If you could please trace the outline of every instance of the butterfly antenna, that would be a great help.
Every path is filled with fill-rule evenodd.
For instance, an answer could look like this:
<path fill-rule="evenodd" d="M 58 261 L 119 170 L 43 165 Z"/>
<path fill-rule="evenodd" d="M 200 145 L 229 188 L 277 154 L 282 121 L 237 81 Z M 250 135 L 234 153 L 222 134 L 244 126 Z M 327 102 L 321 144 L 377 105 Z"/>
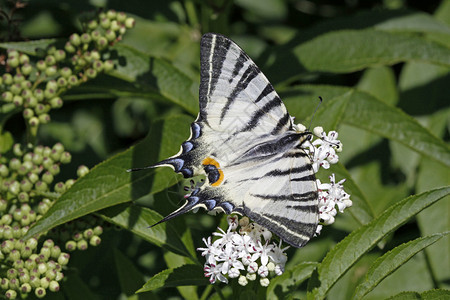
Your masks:
<path fill-rule="evenodd" d="M 310 131 L 312 124 L 312 122 L 317 111 L 320 105 L 322 104 L 323 100 L 321 96 L 318 97 L 320 101 L 316 107 L 312 116 L 308 129 L 308 131 Z"/>

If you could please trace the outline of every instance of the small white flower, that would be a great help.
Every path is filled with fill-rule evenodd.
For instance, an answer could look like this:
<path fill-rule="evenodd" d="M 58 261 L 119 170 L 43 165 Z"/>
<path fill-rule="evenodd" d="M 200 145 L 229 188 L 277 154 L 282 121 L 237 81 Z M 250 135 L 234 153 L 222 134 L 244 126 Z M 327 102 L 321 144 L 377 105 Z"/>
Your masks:
<path fill-rule="evenodd" d="M 231 268 L 228 272 L 228 276 L 231 278 L 236 278 L 240 276 L 240 272 L 238 268 L 235 267 Z"/>
<path fill-rule="evenodd" d="M 208 265 L 206 264 L 204 268 L 205 276 L 205 277 L 209 277 L 209 279 L 210 283 L 214 284 L 217 278 L 220 282 L 228 283 L 228 279 L 224 276 L 221 273 L 221 268 L 222 268 L 221 264 L 217 265 Z"/>
<path fill-rule="evenodd" d="M 261 265 L 258 270 L 258 275 L 260 275 L 262 277 L 267 277 L 269 275 L 269 271 L 267 266 L 263 265 Z"/>
<path fill-rule="evenodd" d="M 273 262 L 277 264 L 285 264 L 287 260 L 287 255 L 283 252 L 290 248 L 289 246 L 286 247 L 282 249 L 281 246 L 281 240 L 278 247 L 276 246 L 272 248 L 268 255 Z"/>
<path fill-rule="evenodd" d="M 241 275 L 238 280 L 238 284 L 242 286 L 246 286 L 248 283 L 248 281 L 246 277 Z"/>
<path fill-rule="evenodd" d="M 247 279 L 251 281 L 257 280 L 256 279 L 256 275 L 257 277 L 256 273 L 248 273 L 246 276 Z"/>
<path fill-rule="evenodd" d="M 276 266 L 275 264 L 275 268 L 274 271 L 277 276 L 279 276 L 283 274 L 284 272 L 284 265 L 277 264 Z"/>
<path fill-rule="evenodd" d="M 260 281 L 261 286 L 266 287 L 270 284 L 270 280 L 267 278 L 261 278 Z"/>
<path fill-rule="evenodd" d="M 213 246 L 216 247 L 221 247 L 227 244 L 231 239 L 234 233 L 232 232 L 231 231 L 231 227 L 229 227 L 226 233 L 225 231 L 224 231 L 220 228 L 217 229 L 221 232 L 213 232 L 214 237 L 215 236 L 219 236 L 220 238 L 215 241 L 214 240 Z"/>

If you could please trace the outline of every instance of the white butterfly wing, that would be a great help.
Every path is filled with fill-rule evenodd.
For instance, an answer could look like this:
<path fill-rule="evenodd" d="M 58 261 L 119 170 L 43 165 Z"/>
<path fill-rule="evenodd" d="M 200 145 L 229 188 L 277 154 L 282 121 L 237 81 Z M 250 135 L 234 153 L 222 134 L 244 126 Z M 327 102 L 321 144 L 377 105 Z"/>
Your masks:
<path fill-rule="evenodd" d="M 200 111 L 196 120 L 191 126 L 191 138 L 182 144 L 182 148 L 178 154 L 154 166 L 169 165 L 186 177 L 190 177 L 202 173 L 207 175 L 209 181 L 192 193 L 183 206 L 165 218 L 161 222 L 165 221 L 199 206 L 209 209 L 220 208 L 227 213 L 237 212 L 246 215 L 254 221 L 279 235 L 285 242 L 300 248 L 314 235 L 318 222 L 318 194 L 313 170 L 309 158 L 301 148 L 301 144 L 310 137 L 310 133 L 304 132 L 300 133 L 293 130 L 291 119 L 283 103 L 267 79 L 249 57 L 233 42 L 224 36 L 209 33 L 202 36 L 201 47 Z"/>

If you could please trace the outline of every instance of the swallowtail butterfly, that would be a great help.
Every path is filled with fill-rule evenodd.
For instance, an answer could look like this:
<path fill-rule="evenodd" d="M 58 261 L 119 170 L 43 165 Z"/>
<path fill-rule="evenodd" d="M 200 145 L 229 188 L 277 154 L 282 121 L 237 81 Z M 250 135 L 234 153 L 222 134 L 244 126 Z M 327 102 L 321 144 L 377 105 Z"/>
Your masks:
<path fill-rule="evenodd" d="M 277 234 L 282 240 L 295 247 L 303 247 L 315 233 L 318 223 L 318 190 L 310 158 L 302 148 L 302 144 L 313 136 L 310 131 L 300 132 L 296 131 L 285 106 L 266 77 L 244 51 L 227 37 L 213 33 L 204 34 L 201 40 L 201 66 L 199 96 L 200 111 L 197 118 L 191 125 L 191 137 L 182 144 L 179 153 L 150 167 L 169 166 L 187 178 L 200 174 L 206 174 L 207 182 L 188 196 L 184 205 L 157 223 L 166 221 L 198 207 L 203 207 L 209 210 L 220 209 L 229 214 L 234 212 L 245 215 L 258 224 Z"/>

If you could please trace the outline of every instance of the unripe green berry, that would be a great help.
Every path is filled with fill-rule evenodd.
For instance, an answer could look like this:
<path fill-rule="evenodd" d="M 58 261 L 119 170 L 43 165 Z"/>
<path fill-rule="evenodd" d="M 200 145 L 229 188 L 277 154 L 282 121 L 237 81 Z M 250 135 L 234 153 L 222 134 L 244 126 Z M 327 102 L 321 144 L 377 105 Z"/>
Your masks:
<path fill-rule="evenodd" d="M 48 169 L 51 174 L 56 175 L 60 173 L 60 169 L 59 165 L 55 164 L 53 165 Z"/>
<path fill-rule="evenodd" d="M 16 107 L 22 106 L 24 102 L 22 97 L 17 95 L 13 97 L 13 102 Z"/>
<path fill-rule="evenodd" d="M 91 68 L 87 69 L 85 73 L 87 76 L 88 77 L 92 79 L 96 77 L 97 75 L 97 71 L 94 69 Z"/>
<path fill-rule="evenodd" d="M 44 96 L 48 99 L 49 99 L 53 98 L 56 94 L 56 89 L 45 89 L 44 94 Z"/>
<path fill-rule="evenodd" d="M 29 63 L 24 64 L 21 68 L 21 70 L 24 75 L 28 75 L 32 72 L 33 68 Z"/>
<path fill-rule="evenodd" d="M 3 177 L 7 177 L 9 174 L 9 170 L 7 166 L 3 164 L 0 164 L 0 176 Z"/>
<path fill-rule="evenodd" d="M 40 286 L 40 281 L 39 277 L 35 275 L 31 275 L 30 278 L 30 282 L 29 282 L 32 287 L 35 288 L 39 288 Z"/>
<path fill-rule="evenodd" d="M 33 91 L 35 92 L 33 93 L 36 98 L 38 101 L 42 101 L 44 98 L 44 93 L 41 89 L 37 89 Z"/>
<path fill-rule="evenodd" d="M 71 75 L 70 77 L 69 75 L 68 82 L 71 86 L 76 86 L 80 83 L 76 75 Z"/>
<path fill-rule="evenodd" d="M 56 151 L 55 152 L 60 154 L 64 152 L 65 149 L 63 144 L 59 142 L 57 143 L 55 143 L 51 149 L 52 151 Z"/>
<path fill-rule="evenodd" d="M 29 172 L 28 171 L 32 170 L 33 167 L 32 158 L 31 156 L 29 160 L 25 160 L 24 158 L 24 161 L 21 166 L 24 167 L 26 172 L 20 175 L 24 175 Z"/>
<path fill-rule="evenodd" d="M 54 188 L 55 192 L 60 193 L 64 193 L 66 190 L 66 188 L 63 182 L 57 182 L 59 183 L 55 184 Z"/>
<path fill-rule="evenodd" d="M 54 108 L 59 108 L 63 106 L 63 102 L 61 98 L 59 97 L 56 97 L 52 98 L 49 102 L 51 107 Z"/>
<path fill-rule="evenodd" d="M 23 294 L 27 294 L 31 292 L 32 288 L 30 284 L 27 282 L 26 282 L 22 284 L 20 288 L 20 292 Z"/>
<path fill-rule="evenodd" d="M 86 240 L 83 239 L 77 242 L 77 249 L 79 250 L 83 250 L 83 251 L 87 249 L 88 248 L 88 244 Z"/>
<path fill-rule="evenodd" d="M 53 269 L 48 269 L 44 276 L 48 278 L 51 281 L 55 279 L 57 274 L 57 271 Z"/>
<path fill-rule="evenodd" d="M 18 197 L 17 197 L 19 201 L 19 202 L 24 203 L 28 202 L 29 201 L 29 197 L 28 193 L 24 192 L 20 192 L 22 193 L 19 193 Z"/>
<path fill-rule="evenodd" d="M 112 10 L 108 10 L 106 13 L 106 17 L 112 20 L 116 18 L 117 14 L 117 12 L 115 10 L 111 9 Z"/>
<path fill-rule="evenodd" d="M 21 257 L 24 259 L 28 258 L 32 253 L 32 251 L 30 247 L 26 246 L 21 250 Z"/>
<path fill-rule="evenodd" d="M 53 182 L 54 178 L 54 176 L 48 171 L 47 171 L 42 175 L 42 179 L 45 183 L 50 184 Z"/>
<path fill-rule="evenodd" d="M 65 67 L 60 70 L 60 74 L 65 78 L 68 78 L 71 74 L 72 76 L 72 70 L 70 68 L 66 67 Z"/>
<path fill-rule="evenodd" d="M 6 211 L 7 207 L 8 207 L 8 202 L 5 200 L 0 198 L 0 212 L 2 212 Z"/>
<path fill-rule="evenodd" d="M 40 114 L 38 117 L 41 124 L 45 124 L 49 123 L 51 119 L 49 115 L 45 113 L 44 114 Z"/>
<path fill-rule="evenodd" d="M 10 88 L 10 90 L 14 95 L 18 95 L 20 94 L 22 90 L 22 86 L 18 83 L 13 84 Z"/>
<path fill-rule="evenodd" d="M 19 56 L 20 63 L 23 64 L 21 65 L 27 64 L 31 61 L 30 60 L 28 56 L 28 55 L 21 53 Z"/>
<path fill-rule="evenodd" d="M 36 64 L 37 69 L 40 71 L 44 71 L 47 67 L 47 66 L 44 60 L 39 60 Z"/>
<path fill-rule="evenodd" d="M 45 74 L 50 77 L 51 76 L 55 75 L 57 72 L 57 67 L 53 65 L 48 67 L 45 70 Z"/>
<path fill-rule="evenodd" d="M 77 176 L 80 178 L 84 176 L 88 173 L 89 173 L 89 168 L 85 167 L 87 166 L 81 165 L 80 165 L 77 170 Z"/>
<path fill-rule="evenodd" d="M 100 32 L 96 30 L 95 30 L 91 33 L 91 37 L 93 41 L 97 41 L 101 36 Z"/>
<path fill-rule="evenodd" d="M 90 229 L 86 229 L 83 233 L 83 237 L 86 239 L 90 239 L 93 235 L 94 237 L 94 233 L 93 230 L 89 228 Z"/>
<path fill-rule="evenodd" d="M 8 289 L 9 287 L 9 279 L 7 278 L 1 278 L 0 283 L 0 288 L 4 290 Z"/>
<path fill-rule="evenodd" d="M 66 58 L 66 54 L 65 51 L 60 49 L 61 50 L 57 50 L 54 55 L 55 58 L 58 62 L 63 60 Z"/>
<path fill-rule="evenodd" d="M 13 96 L 12 92 L 8 91 L 6 91 L 2 93 L 2 100 L 6 102 L 12 102 L 13 98 Z"/>
<path fill-rule="evenodd" d="M 56 281 L 60 281 L 64 278 L 64 274 L 61 272 L 57 271 L 57 274 L 55 279 Z"/>
<path fill-rule="evenodd" d="M 45 113 L 46 111 L 46 106 L 44 104 L 40 103 L 35 107 L 35 110 L 36 114 L 40 115 L 41 114 Z"/>
<path fill-rule="evenodd" d="M 107 72 L 113 69 L 114 67 L 114 62 L 113 64 L 112 60 L 108 60 L 104 62 L 103 67 L 105 72 Z"/>
<path fill-rule="evenodd" d="M 118 20 L 116 21 L 123 23 L 126 19 L 126 14 L 123 12 L 118 12 L 117 15 L 116 19 Z"/>
<path fill-rule="evenodd" d="M 19 66 L 19 58 L 15 56 L 13 57 L 11 57 L 7 59 L 7 65 L 11 67 L 11 68 L 15 68 Z"/>
<path fill-rule="evenodd" d="M 48 187 L 46 183 L 42 181 L 38 181 L 35 185 L 36 190 L 42 192 L 47 191 L 48 189 Z"/>
<path fill-rule="evenodd" d="M 87 33 L 85 33 L 81 35 L 81 42 L 85 44 L 88 44 L 91 40 L 91 36 Z"/>
<path fill-rule="evenodd" d="M 21 191 L 19 182 L 17 181 L 12 181 L 9 186 L 9 189 L 8 189 L 10 193 L 14 195 L 18 195 L 20 192 Z"/>
<path fill-rule="evenodd" d="M 37 267 L 39 274 L 43 274 L 47 272 L 47 267 L 46 263 L 42 262 L 40 263 L 39 264 L 38 262 Z"/>
<path fill-rule="evenodd" d="M 51 257 L 55 259 L 57 259 L 61 253 L 60 247 L 56 245 L 50 248 L 51 250 Z"/>
<path fill-rule="evenodd" d="M 57 79 L 57 83 L 59 87 L 65 87 L 67 84 L 67 80 L 63 77 L 61 77 Z"/>
<path fill-rule="evenodd" d="M 76 50 L 74 46 L 73 47 L 72 43 L 68 42 L 66 42 L 64 49 L 69 53 L 74 53 Z"/>
<path fill-rule="evenodd" d="M 7 299 L 11 299 L 12 300 L 17 298 L 17 292 L 15 290 L 11 289 L 10 289 L 6 291 L 5 296 Z"/>
<path fill-rule="evenodd" d="M 47 65 L 48 66 L 54 65 L 56 62 L 56 58 L 52 55 L 47 55 L 45 59 L 45 62 Z"/>
<path fill-rule="evenodd" d="M 19 275 L 19 280 L 22 284 L 27 283 L 29 282 L 30 278 L 29 274 L 26 272 L 21 272 Z M 31 286 L 30 287 L 31 289 Z"/>
<path fill-rule="evenodd" d="M 4 234 L 4 238 L 8 240 L 3 241 L 1 245 L 1 249 L 2 253 L 7 254 L 9 254 L 14 248 L 14 244 L 10 239 L 8 236 L 7 238 Z M 11 235 L 12 237 L 12 234 Z"/>
<path fill-rule="evenodd" d="M 100 48 L 98 49 L 103 49 L 108 45 L 108 41 L 106 37 L 100 36 L 102 37 L 99 37 L 97 41 L 96 40 L 97 46 Z"/>
<path fill-rule="evenodd" d="M 68 189 L 73 186 L 73 185 L 75 182 L 75 180 L 73 179 L 67 179 L 65 183 L 66 189 Z"/>
<path fill-rule="evenodd" d="M 20 251 L 16 250 L 18 249 L 14 249 L 10 252 L 9 257 L 9 259 L 13 261 L 19 260 L 21 257 Z"/>
<path fill-rule="evenodd" d="M 128 18 L 125 20 L 125 24 L 126 28 L 128 28 L 129 29 L 134 27 L 135 26 L 135 22 L 134 18 L 130 18 L 132 17 Z"/>
<path fill-rule="evenodd" d="M 2 75 L 3 83 L 6 85 L 11 85 L 13 82 L 13 78 L 11 74 L 7 73 L 6 73 Z"/>
<path fill-rule="evenodd" d="M 42 283 L 44 282 L 48 282 L 48 278 L 47 280 L 45 277 L 41 279 L 41 287 L 36 288 L 35 293 L 36 297 L 39 298 L 44 298 L 46 295 L 46 288 L 48 288 L 49 284 L 50 283 Z M 45 288 L 43 287 L 45 286 Z"/>
<path fill-rule="evenodd" d="M 67 241 L 65 245 L 65 249 L 68 251 L 72 251 L 76 250 L 77 246 L 77 243 L 75 241 L 71 240 L 70 240 L 68 241 Z"/>
<path fill-rule="evenodd" d="M 71 35 L 69 39 L 72 44 L 72 45 L 77 46 L 79 46 L 81 42 L 80 36 L 77 34 L 75 33 Z"/>
<path fill-rule="evenodd" d="M 100 24 L 102 28 L 107 29 L 110 27 L 110 20 L 107 18 L 103 18 L 102 20 L 101 18 Z"/>
<path fill-rule="evenodd" d="M 31 108 L 36 106 L 38 103 L 38 99 L 33 96 L 29 97 L 28 96 L 25 100 L 25 106 L 27 107 L 31 107 Z"/>
<path fill-rule="evenodd" d="M 109 29 L 108 29 L 105 34 L 106 39 L 111 42 L 115 40 L 117 36 L 116 36 L 115 32 Z"/>
<path fill-rule="evenodd" d="M 6 225 L 10 225 L 11 224 L 13 219 L 11 214 L 4 214 L 1 218 L 1 220 L 0 218 L 2 224 Z M 7 228 L 5 226 L 5 230 L 4 237 L 6 239 L 8 239 L 12 237 L 6 236 L 6 232 Z"/>
<path fill-rule="evenodd" d="M 15 225 L 12 229 L 13 237 L 17 239 L 21 238 L 23 233 L 22 232 L 20 227 L 16 226 Z"/>
<path fill-rule="evenodd" d="M 89 242 L 91 246 L 98 246 L 101 242 L 101 238 L 99 236 L 95 235 L 91 237 Z"/>
<path fill-rule="evenodd" d="M 92 30 L 97 28 L 98 24 L 96 20 L 92 20 L 88 22 L 88 29 Z"/>
<path fill-rule="evenodd" d="M 28 180 L 32 183 L 34 184 L 35 183 L 39 180 L 39 176 L 37 174 L 33 173 L 28 173 Z"/>
<path fill-rule="evenodd" d="M 111 20 L 110 29 L 114 31 L 118 31 L 120 28 L 120 26 L 118 22 L 116 21 L 118 20 L 113 20 L 112 22 Z"/>
<path fill-rule="evenodd" d="M 59 284 L 56 280 L 52 280 L 49 285 L 49 290 L 53 292 L 58 292 L 60 288 Z M 56 279 L 56 276 L 55 277 Z"/>
<path fill-rule="evenodd" d="M 31 127 L 37 127 L 39 124 L 39 119 L 37 117 L 33 117 L 29 119 L 28 122 Z"/>
<path fill-rule="evenodd" d="M 18 274 L 18 271 L 16 269 L 12 268 L 10 268 L 6 273 L 7 278 L 11 280 L 11 279 L 16 278 L 17 278 Z M 12 250 L 13 251 L 16 249 Z"/>

